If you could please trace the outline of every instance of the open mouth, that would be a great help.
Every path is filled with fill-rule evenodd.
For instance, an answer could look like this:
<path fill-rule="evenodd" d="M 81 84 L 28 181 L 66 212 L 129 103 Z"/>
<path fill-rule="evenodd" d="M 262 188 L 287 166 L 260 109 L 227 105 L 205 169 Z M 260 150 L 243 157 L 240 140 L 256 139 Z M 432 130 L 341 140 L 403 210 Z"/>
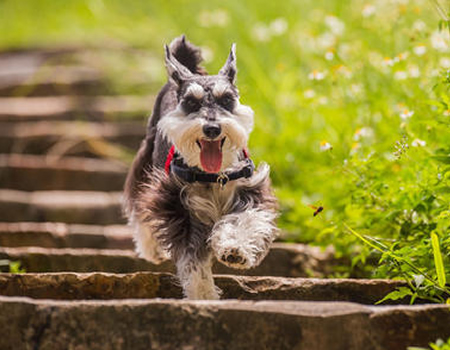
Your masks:
<path fill-rule="evenodd" d="M 207 172 L 211 173 L 215 173 L 219 172 L 222 164 L 222 148 L 225 141 L 225 137 L 218 140 L 212 140 L 203 139 L 197 140 L 197 144 L 200 149 L 200 161 L 203 169 Z"/>

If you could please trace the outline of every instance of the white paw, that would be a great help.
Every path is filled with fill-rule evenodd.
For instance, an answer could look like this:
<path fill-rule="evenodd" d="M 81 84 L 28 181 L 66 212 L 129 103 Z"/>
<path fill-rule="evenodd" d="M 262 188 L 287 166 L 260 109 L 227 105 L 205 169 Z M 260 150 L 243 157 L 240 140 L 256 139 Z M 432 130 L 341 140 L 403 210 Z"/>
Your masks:
<path fill-rule="evenodd" d="M 234 247 L 225 248 L 220 252 L 217 253 L 217 257 L 220 262 L 225 265 L 232 268 L 237 269 L 248 269 L 253 267 L 255 259 L 251 254 L 247 253 L 242 249 Z"/>

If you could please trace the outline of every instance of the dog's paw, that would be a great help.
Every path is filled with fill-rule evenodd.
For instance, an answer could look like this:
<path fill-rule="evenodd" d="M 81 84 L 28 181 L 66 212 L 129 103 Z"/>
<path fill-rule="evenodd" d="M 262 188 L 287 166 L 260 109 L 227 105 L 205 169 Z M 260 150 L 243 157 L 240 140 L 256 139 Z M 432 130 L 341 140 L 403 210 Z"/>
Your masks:
<path fill-rule="evenodd" d="M 227 248 L 218 254 L 218 258 L 221 263 L 229 267 L 236 269 L 247 269 L 252 267 L 254 258 L 245 253 L 245 251 L 239 248 Z"/>

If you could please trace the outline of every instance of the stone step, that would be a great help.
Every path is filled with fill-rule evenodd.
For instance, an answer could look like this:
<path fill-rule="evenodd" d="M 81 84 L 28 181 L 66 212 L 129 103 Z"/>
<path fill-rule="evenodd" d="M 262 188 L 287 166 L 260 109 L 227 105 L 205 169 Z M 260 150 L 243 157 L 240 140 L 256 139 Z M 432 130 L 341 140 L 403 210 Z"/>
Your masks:
<path fill-rule="evenodd" d="M 0 96 L 39 96 L 62 95 L 90 95 L 108 92 L 103 78 L 99 71 L 91 67 L 76 65 L 69 66 L 59 65 L 43 65 L 15 66 L 0 66 Z"/>
<path fill-rule="evenodd" d="M 83 248 L 106 249 L 123 249 L 134 250 L 131 228 L 129 226 L 121 225 L 104 226 L 57 223 L 40 223 L 30 222 L 8 223 L 0 223 L 0 247 L 25 247 L 30 246 L 50 248 Z"/>
<path fill-rule="evenodd" d="M 81 155 L 95 155 L 97 154 L 90 143 L 93 140 L 100 140 L 112 143 L 129 148 L 133 150 L 137 149 L 145 134 L 145 124 L 143 121 L 137 122 L 127 122 L 123 121 L 119 123 L 92 122 L 78 121 L 39 121 L 35 122 L 8 122 L 0 123 L 0 153 L 23 153 L 34 154 L 53 153 L 64 147 L 64 154 Z"/>
<path fill-rule="evenodd" d="M 3 189 L 0 192 L 0 221 L 7 222 L 33 221 L 36 222 L 59 222 L 83 224 L 111 225 L 116 224 L 122 224 L 126 222 L 121 210 L 121 192 L 65 191 L 45 191 L 27 192 Z M 34 181 L 31 178 L 27 181 Z"/>
<path fill-rule="evenodd" d="M 0 295 L 9 296 L 23 296 L 41 299 L 126 299 L 149 298 L 182 298 L 182 289 L 174 275 L 167 273 L 161 273 L 139 272 L 130 274 L 92 273 L 50 273 L 0 274 Z M 347 301 L 365 304 L 373 304 L 397 288 L 407 284 L 399 281 L 374 279 L 329 279 L 307 278 L 263 277 L 223 275 L 214 275 L 215 284 L 222 290 L 221 299 L 261 300 L 335 301 Z"/>
<path fill-rule="evenodd" d="M 52 96 L 50 97 L 4 97 L 0 98 L 0 122 L 14 122 L 52 120 L 88 120 L 93 121 L 116 120 L 126 120 L 134 119 L 145 120 L 150 111 L 154 101 L 152 97 L 122 96 L 99 96 L 95 97 L 85 96 Z"/>
<path fill-rule="evenodd" d="M 112 349 L 121 348 L 137 350 L 144 349 L 222 349 L 251 350 L 255 349 L 338 350 L 395 350 L 404 349 L 408 346 L 425 346 L 439 338 L 447 339 L 450 335 L 450 313 L 448 305 L 394 306 L 368 306 L 345 302 L 259 301 L 241 301 L 233 300 L 211 301 L 166 300 L 154 299 L 148 300 L 134 299 L 99 301 L 72 301 L 38 300 L 21 297 L 0 297 L 0 327 L 6 336 L 0 338 L 0 349 Z"/>
<path fill-rule="evenodd" d="M 43 156 L 12 154 L 0 154 L 0 188 L 6 188 L 26 191 L 47 190 L 67 190 L 96 191 L 119 191 L 123 189 L 127 171 L 127 166 L 116 161 L 109 161 L 97 159 L 91 159 L 71 157 Z"/>
<path fill-rule="evenodd" d="M 175 272 L 173 262 L 165 261 L 160 264 L 153 264 L 143 259 L 137 257 L 133 250 L 94 249 L 51 248 L 33 247 L 0 247 L 0 259 L 5 259 L 11 261 L 20 261 L 27 272 L 61 272 L 65 271 L 82 272 L 90 272 L 94 271 L 120 273 L 127 273 L 140 271 L 163 272 Z M 219 274 L 249 275 L 254 276 L 316 277 L 328 276 L 333 273 L 336 267 L 342 264 L 341 260 L 335 259 L 331 250 L 323 251 L 319 248 L 300 244 L 280 243 L 274 243 L 265 259 L 258 267 L 248 270 L 234 270 L 216 262 L 213 267 L 214 273 Z"/>

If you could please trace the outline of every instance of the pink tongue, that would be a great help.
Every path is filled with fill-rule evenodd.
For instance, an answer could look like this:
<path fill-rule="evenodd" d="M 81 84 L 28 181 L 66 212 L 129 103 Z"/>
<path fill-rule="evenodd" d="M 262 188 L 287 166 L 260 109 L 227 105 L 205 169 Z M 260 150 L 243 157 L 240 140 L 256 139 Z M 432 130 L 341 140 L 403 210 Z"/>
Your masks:
<path fill-rule="evenodd" d="M 206 172 L 212 173 L 216 173 L 220 171 L 222 161 L 221 140 L 215 141 L 211 141 L 201 140 L 201 149 L 200 158 L 201 164 L 203 168 Z"/>

